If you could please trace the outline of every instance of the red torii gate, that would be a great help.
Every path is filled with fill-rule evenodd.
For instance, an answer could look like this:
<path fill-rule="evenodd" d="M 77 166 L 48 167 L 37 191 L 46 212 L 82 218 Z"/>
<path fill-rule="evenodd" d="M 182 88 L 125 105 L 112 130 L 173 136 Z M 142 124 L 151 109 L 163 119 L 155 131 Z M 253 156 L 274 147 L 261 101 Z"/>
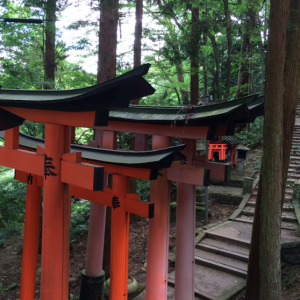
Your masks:
<path fill-rule="evenodd" d="M 97 163 L 105 165 L 105 169 L 109 172 L 116 172 L 123 175 L 114 175 L 112 190 L 104 186 L 104 191 L 93 191 L 95 184 L 88 189 L 83 186 L 89 182 L 81 183 L 75 167 L 70 163 L 93 167 L 96 166 L 82 164 L 81 153 L 76 152 L 62 156 L 61 166 L 67 165 L 71 170 L 76 178 L 70 186 L 70 193 L 75 196 L 108 206 L 116 208 L 112 211 L 112 250 L 110 299 L 124 299 L 127 293 L 127 278 L 128 272 L 127 268 L 128 254 L 128 213 L 131 212 L 145 217 L 152 218 L 154 213 L 154 204 L 138 201 L 139 197 L 138 194 L 129 194 L 129 177 L 124 175 L 129 175 L 144 179 L 153 178 L 153 170 L 149 169 L 145 169 L 129 168 L 125 166 L 117 166 L 110 164 Z M 26 206 L 22 268 L 21 287 L 21 291 L 20 295 L 21 299 L 33 299 L 35 290 L 38 232 L 39 212 L 40 192 L 45 182 L 42 176 L 38 175 L 32 175 L 20 170 L 16 167 L 15 179 L 28 183 Z M 204 181 L 207 181 L 207 172 L 203 169 L 198 169 L 174 163 L 167 173 L 167 179 L 179 181 L 179 174 L 182 170 L 188 177 L 195 176 L 194 183 L 202 185 Z M 5 132 L 5 148 L 0 149 L 0 154 L 11 148 L 16 152 L 26 153 L 28 162 L 31 163 L 30 155 L 34 155 L 31 149 L 21 145 L 22 150 L 16 150 L 19 146 L 18 135 L 19 137 L 18 127 Z M 0 163 L 13 167 L 19 163 L 10 160 L 5 162 L 0 158 Z M 184 145 L 173 147 L 168 150 L 171 155 L 174 151 L 182 150 Z M 45 155 L 45 150 L 38 145 L 36 153 L 41 156 Z M 51 277 L 51 273 L 47 273 L 42 282 L 43 287 L 50 279 L 47 275 Z M 45 295 L 41 289 L 41 297 L 49 298 L 48 292 Z M 42 238 L 48 240 L 48 242 L 53 241 L 53 237 L 46 237 Z M 63 175 L 62 180 L 68 182 L 67 176 Z M 56 297 L 58 297 L 59 289 L 56 289 Z M 160 218 L 165 219 L 164 211 Z M 50 222 L 46 226 L 53 226 L 52 221 Z M 49 292 L 53 293 L 54 290 L 49 288 Z M 96 161 L 84 160 L 90 163 Z M 166 165 L 162 160 L 160 165 Z M 12 148 L 10 141 L 14 141 Z M 167 158 L 170 164 L 170 158 L 166 156 L 166 160 Z M 114 204 L 114 199 L 119 200 Z M 149 232 L 155 233 L 155 229 Z M 30 150 L 32 152 L 25 151 L 24 149 Z M 124 269 L 119 267 L 124 265 Z M 150 151 L 149 154 L 156 151 Z M 169 194 L 164 196 L 168 198 Z M 160 257 L 164 258 L 164 254 Z M 45 226 L 45 220 L 43 226 Z"/>
<path fill-rule="evenodd" d="M 43 229 L 44 239 L 42 249 L 43 253 L 42 264 L 42 286 L 41 293 L 42 299 L 67 299 L 68 281 L 68 243 L 70 212 L 69 184 L 76 187 L 98 192 L 103 188 L 103 168 L 82 163 L 78 154 L 70 153 L 70 143 L 71 137 L 69 125 L 75 126 L 90 127 L 100 126 L 107 122 L 109 106 L 106 107 L 105 113 L 100 113 L 98 105 L 96 110 L 82 112 L 78 111 L 78 99 L 75 107 L 77 111 L 59 111 L 57 107 L 57 101 L 48 101 L 47 106 L 44 110 L 42 103 L 38 103 L 39 109 L 33 108 L 33 102 L 25 105 L 12 105 L 2 101 L 0 92 L 0 106 L 6 110 L 23 118 L 46 123 L 46 141 L 44 150 L 38 147 L 36 153 L 18 149 L 18 136 L 16 128 L 8 131 L 4 148 L 0 148 L 0 163 L 26 173 L 33 182 L 37 182 L 36 186 L 41 188 L 41 177 L 44 176 L 44 209 L 48 212 L 44 214 Z M 147 280 L 147 300 L 165 299 L 167 282 L 167 248 L 165 244 L 168 239 L 168 215 L 169 187 L 168 180 L 183 181 L 182 185 L 178 184 L 178 194 L 180 194 L 181 210 L 188 212 L 181 214 L 180 227 L 184 230 L 179 236 L 185 255 L 189 251 L 187 257 L 193 259 L 194 221 L 190 216 L 194 209 L 194 185 L 201 185 L 208 180 L 204 169 L 198 169 L 192 166 L 195 147 L 194 141 L 187 141 L 188 167 L 176 164 L 169 171 L 163 170 L 160 178 L 151 185 L 151 199 L 157 204 L 159 214 L 156 219 L 151 220 L 149 226 L 149 245 L 148 258 L 149 266 Z M 133 200 L 126 190 L 125 176 L 136 177 L 132 171 L 123 175 L 119 166 L 114 166 L 116 181 L 116 187 L 113 189 L 122 201 L 122 205 Z M 147 134 L 153 128 L 155 133 L 165 136 L 153 136 L 153 148 L 156 149 L 170 146 L 171 139 L 166 134 L 167 127 L 151 125 L 146 127 Z M 178 132 L 177 136 L 193 138 L 206 138 L 209 131 L 209 126 L 201 126 L 200 131 L 197 126 L 185 132 L 175 127 L 174 132 Z M 187 267 L 188 273 L 184 281 L 176 283 L 178 299 L 183 292 L 182 285 L 189 281 L 189 286 L 193 287 L 193 263 Z M 123 282 L 121 290 L 116 288 L 116 295 L 112 291 L 111 299 L 115 300 L 125 296 L 121 292 L 127 289 L 125 267 L 122 277 Z M 39 191 L 28 188 L 28 196 L 35 198 Z M 123 209 L 122 222 L 128 221 L 128 211 Z M 121 105 L 118 94 L 115 98 L 115 106 Z M 219 127 L 215 129 L 223 133 L 223 128 L 227 131 L 227 126 Z M 176 267 L 184 266 L 184 260 L 179 260 Z M 90 97 L 90 103 L 86 106 L 91 109 L 94 97 Z M 182 228 L 187 224 L 189 235 L 184 236 L 187 231 Z M 16 176 L 24 179 L 24 174 L 17 172 Z M 151 246 L 157 244 L 161 245 L 152 251 Z M 188 288 L 188 293 L 193 295 L 193 288 Z M 124 123 L 123 131 L 131 123 Z M 81 180 L 81 175 L 85 173 L 85 181 Z M 193 201 L 184 201 L 187 196 Z M 141 126 L 134 126 L 137 130 L 141 130 Z M 68 173 L 68 169 L 72 169 L 72 174 Z M 58 277 L 53 275 L 61 271 Z M 199 175 L 197 178 L 189 174 Z M 111 129 L 109 121 L 107 128 Z M 103 162 L 101 166 L 108 167 Z M 158 250 L 164 250 L 161 255 Z M 110 290 L 115 290 L 113 284 Z M 54 238 L 58 243 L 53 244 Z M 37 175 L 36 179 L 30 177 Z M 127 243 L 125 238 L 123 246 Z M 161 243 L 156 243 L 158 238 Z M 111 88 L 116 89 L 112 84 Z M 105 194 L 101 194 L 104 199 Z"/>

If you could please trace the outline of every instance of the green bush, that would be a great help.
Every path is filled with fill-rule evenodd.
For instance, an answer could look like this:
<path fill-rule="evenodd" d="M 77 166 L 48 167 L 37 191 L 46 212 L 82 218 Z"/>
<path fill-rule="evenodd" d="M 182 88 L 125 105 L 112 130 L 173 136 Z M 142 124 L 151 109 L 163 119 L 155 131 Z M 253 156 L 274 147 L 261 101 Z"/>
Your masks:
<path fill-rule="evenodd" d="M 88 228 L 89 213 L 90 207 L 90 202 L 86 200 L 81 200 L 80 202 L 72 203 L 71 212 L 71 218 L 70 239 L 70 243 L 72 244 L 76 242 L 78 237 L 88 233 Z"/>
<path fill-rule="evenodd" d="M 252 125 L 250 131 L 245 130 L 244 128 L 240 133 L 235 133 L 235 138 L 237 138 L 243 144 L 248 147 L 252 149 L 254 148 L 262 141 L 263 137 L 263 120 L 260 118 L 256 118 L 256 119 Z"/>
<path fill-rule="evenodd" d="M 3 246 L 6 239 L 10 237 L 19 233 L 23 229 L 25 208 L 26 190 L 26 184 L 18 181 L 14 180 L 14 170 L 9 169 L 2 167 L 0 169 L 0 211 L 1 217 L 0 240 L 0 246 Z"/>

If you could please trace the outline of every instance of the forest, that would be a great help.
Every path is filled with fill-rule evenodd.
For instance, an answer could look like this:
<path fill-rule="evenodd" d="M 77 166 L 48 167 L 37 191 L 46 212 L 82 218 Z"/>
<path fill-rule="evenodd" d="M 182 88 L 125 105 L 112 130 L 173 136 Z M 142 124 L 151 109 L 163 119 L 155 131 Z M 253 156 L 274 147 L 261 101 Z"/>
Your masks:
<path fill-rule="evenodd" d="M 145 77 L 157 91 L 152 95 L 131 101 L 135 105 L 172 106 L 192 107 L 229 101 L 253 94 L 265 95 L 265 116 L 257 119 L 253 124 L 236 129 L 235 137 L 253 150 L 260 146 L 264 154 L 253 167 L 260 175 L 249 259 L 249 267 L 245 299 L 281 300 L 280 219 L 288 173 L 300 84 L 300 1 L 294 0 L 101 0 L 0 0 L 0 89 L 53 89 L 57 90 L 76 89 L 99 84 L 147 63 L 152 65 Z M 11 239 L 18 239 L 22 233 L 24 222 L 26 184 L 14 180 L 14 170 L 0 167 L 0 248 L 5 248 Z M 76 248 L 87 236 L 89 212 L 89 202 L 73 197 L 70 244 Z M 44 139 L 45 125 L 26 120 L 20 127 L 20 132 Z M 96 137 L 93 129 L 76 127 L 74 143 L 85 144 Z M 133 150 L 134 136 L 129 133 L 118 132 L 117 149 Z M 150 192 L 150 183 L 139 179 L 135 187 L 141 199 L 149 202 Z M 8 287 L 0 284 L 0 299 L 6 299 L 5 294 L 17 286 L 13 281 Z M 176 209 L 176 185 L 171 186 L 171 212 Z M 202 217 L 202 208 L 199 208 L 199 222 Z"/>

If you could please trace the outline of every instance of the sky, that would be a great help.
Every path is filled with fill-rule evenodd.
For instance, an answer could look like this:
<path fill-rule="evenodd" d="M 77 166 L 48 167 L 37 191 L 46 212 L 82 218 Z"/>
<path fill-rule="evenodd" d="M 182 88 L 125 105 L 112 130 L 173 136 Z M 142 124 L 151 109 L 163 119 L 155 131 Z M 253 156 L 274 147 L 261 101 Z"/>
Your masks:
<path fill-rule="evenodd" d="M 82 21 L 89 20 L 99 21 L 100 15 L 99 11 L 97 12 L 92 12 L 90 7 L 86 5 L 86 3 L 82 2 L 78 4 L 78 1 L 68 1 L 71 5 L 62 12 L 56 27 L 61 30 L 61 39 L 69 46 L 70 46 L 85 36 L 96 48 L 98 44 L 98 38 L 96 30 L 92 27 L 88 28 L 90 30 L 87 35 L 87 28 L 76 30 L 67 30 L 66 28 L 71 24 L 77 21 L 82 20 Z M 135 16 L 135 9 L 127 10 L 127 13 L 131 13 L 129 18 L 127 14 L 126 20 L 121 20 L 121 39 L 119 28 L 118 29 L 118 39 L 117 54 L 132 51 L 134 40 Z M 85 58 L 81 57 L 88 54 L 88 51 L 82 50 L 70 50 L 67 60 L 70 62 L 75 62 L 82 60 L 81 66 L 88 72 L 93 73 L 97 73 L 97 55 Z M 143 26 L 152 21 L 147 15 L 144 15 L 143 20 Z M 133 62 L 133 51 L 127 54 L 125 58 L 128 61 Z"/>

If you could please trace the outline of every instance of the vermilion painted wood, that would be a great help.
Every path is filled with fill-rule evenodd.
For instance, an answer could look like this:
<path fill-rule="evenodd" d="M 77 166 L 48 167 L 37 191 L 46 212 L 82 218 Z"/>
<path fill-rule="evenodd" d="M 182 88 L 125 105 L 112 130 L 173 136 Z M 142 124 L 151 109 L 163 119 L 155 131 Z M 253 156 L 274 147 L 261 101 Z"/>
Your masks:
<path fill-rule="evenodd" d="M 82 152 L 76 152 L 72 153 L 64 154 L 62 156 L 62 160 L 76 163 L 81 163 L 82 159 L 81 160 L 82 155 Z"/>
<path fill-rule="evenodd" d="M 26 200 L 23 243 L 22 264 L 20 295 L 20 300 L 35 300 L 36 282 L 37 258 L 38 256 L 39 229 L 40 217 L 41 193 L 41 188 L 37 186 L 37 180 L 36 176 L 32 176 L 32 183 L 27 184 Z M 26 183 L 28 174 L 24 173 L 26 176 Z"/>
<path fill-rule="evenodd" d="M 149 180 L 151 172 L 151 169 L 134 168 L 123 166 L 108 164 L 101 162 L 93 161 L 92 163 L 95 165 L 103 166 L 105 168 L 105 172 L 107 172 L 126 176 L 131 177 L 142 179 Z M 91 163 L 91 161 L 86 159 L 82 159 L 83 164 L 84 163 Z"/>
<path fill-rule="evenodd" d="M 75 185 L 79 187 L 82 187 L 87 189 L 94 190 L 94 169 L 97 168 L 103 168 L 103 167 L 91 165 L 92 164 L 77 163 L 61 160 L 61 181 L 68 184 Z"/>
<path fill-rule="evenodd" d="M 148 248 L 147 259 L 146 298 L 146 300 L 163 300 L 167 299 L 167 289 L 168 267 L 169 238 L 170 196 L 170 181 L 167 181 L 166 170 L 159 171 L 164 175 L 162 176 L 158 176 L 157 180 L 151 181 L 150 192 L 150 202 L 155 204 L 154 213 L 155 217 L 149 220 Z M 164 148 L 171 146 L 171 137 L 155 136 L 152 137 L 152 149 L 154 150 Z"/>
<path fill-rule="evenodd" d="M 39 155 L 30 151 L 28 151 L 17 149 L 19 150 L 8 149 L 0 146 L 0 165 L 19 170 L 36 175 L 43 176 L 44 172 L 43 163 L 44 165 L 44 155 Z"/>
<path fill-rule="evenodd" d="M 184 183 L 186 180 L 177 183 L 177 198 L 176 231 L 176 244 L 175 285 L 175 299 L 178 300 L 185 299 L 194 300 L 194 276 L 195 254 L 195 216 L 196 212 L 195 210 L 196 206 L 195 199 L 195 185 Z M 187 157 L 187 165 L 192 165 L 192 158 L 195 154 L 196 150 L 196 141 L 194 140 L 179 139 L 179 144 L 187 144 L 183 152 Z M 192 184 L 195 181 L 191 181 Z M 184 175 L 181 179 L 186 176 Z"/>
<path fill-rule="evenodd" d="M 95 191 L 90 190 L 76 186 L 71 185 L 70 188 L 70 192 L 72 196 L 76 196 L 76 197 L 88 200 L 96 203 L 97 204 L 101 204 L 107 206 L 112 206 L 112 197 L 111 190 L 108 194 L 107 192 Z"/>
<path fill-rule="evenodd" d="M 173 181 L 190 184 L 196 185 L 203 186 L 203 185 L 205 170 L 204 168 L 200 168 L 192 166 L 184 165 L 180 165 L 180 163 L 174 162 L 173 162 L 172 166 L 168 169 L 167 170 L 167 179 L 171 181 Z"/>
<path fill-rule="evenodd" d="M 104 148 L 102 147 L 103 139 L 103 130 L 96 130 L 98 129 L 94 130 L 94 140 L 95 144 L 94 147 Z"/>
<path fill-rule="evenodd" d="M 207 156 L 203 155 L 204 156 L 194 156 L 193 159 L 193 166 L 198 167 L 205 168 L 209 168 L 210 170 L 210 179 L 225 181 L 226 177 L 226 165 L 220 164 L 222 163 L 216 164 L 218 163 L 207 162 Z"/>
<path fill-rule="evenodd" d="M 102 144 L 102 148 L 107 149 L 116 149 L 117 147 L 117 131 L 114 131 L 104 130 L 102 135 L 103 137 Z"/>
<path fill-rule="evenodd" d="M 164 136 L 171 137 L 178 137 L 194 139 L 206 139 L 207 134 L 209 126 L 198 127 L 180 126 L 171 126 L 171 121 L 169 125 L 164 125 L 146 124 L 130 122 L 113 121 L 109 121 L 107 127 L 94 127 L 94 128 L 106 130 L 117 131 L 138 133 Z"/>
<path fill-rule="evenodd" d="M 73 127 L 72 125 L 71 130 L 71 144 L 74 144 L 75 143 L 75 139 L 76 127 Z"/>
<path fill-rule="evenodd" d="M 148 136 L 149 135 L 145 134 L 136 133 L 135 136 L 135 146 L 134 150 L 137 151 L 147 151 L 148 149 Z"/>
<path fill-rule="evenodd" d="M 18 149 L 19 147 L 19 126 L 11 129 L 6 130 L 5 133 L 5 148 L 12 149 Z"/>
<path fill-rule="evenodd" d="M 31 109 L 11 107 L 1 107 L 4 109 L 22 117 L 27 120 L 33 121 L 41 123 L 52 124 L 67 125 L 79 127 L 94 127 L 95 111 L 81 112 L 70 112 L 56 111 L 35 109 Z"/>
<path fill-rule="evenodd" d="M 70 247 L 69 243 L 70 239 L 70 234 L 71 212 L 71 203 L 70 184 L 64 184 L 64 190 L 63 213 L 63 256 L 63 296 L 67 294 L 69 298 L 69 255 Z M 62 156 L 70 154 L 71 150 L 71 126 L 64 126 L 64 153 Z"/>
<path fill-rule="evenodd" d="M 222 126 L 217 126 L 216 131 L 216 136 L 226 136 L 227 134 L 228 126 L 224 126 L 226 125 Z"/>
<path fill-rule="evenodd" d="M 72 185 L 70 187 L 70 194 L 74 196 L 107 206 L 112 207 L 112 199 L 113 195 L 111 190 L 107 188 L 103 191 L 93 191 L 84 188 Z M 149 205 L 153 203 L 139 201 L 139 194 L 126 194 L 124 201 L 125 205 L 125 211 L 139 215 L 148 218 L 149 216 Z M 27 173 L 17 170 L 15 172 L 15 180 L 21 181 L 27 183 Z M 38 184 L 38 186 L 43 187 L 42 177 L 37 177 L 37 182 L 40 180 L 41 185 Z M 98 217 L 99 219 L 99 214 Z"/>
<path fill-rule="evenodd" d="M 125 204 L 125 211 L 138 215 L 148 218 L 149 218 L 149 203 L 147 202 L 136 200 L 128 199 L 128 198 L 124 200 Z"/>
<path fill-rule="evenodd" d="M 95 276 L 100 274 L 102 271 L 103 261 L 104 241 L 105 233 L 106 211 L 106 206 L 101 203 L 92 202 L 90 206 L 89 225 L 88 239 L 87 246 L 86 264 L 85 269 L 86 274 Z M 95 132 L 95 146 L 96 146 L 108 149 L 116 149 L 117 141 L 117 132 L 97 130 Z M 104 181 L 106 184 L 107 178 L 107 172 L 104 176 Z M 110 203 L 111 206 L 111 200 Z"/>
<path fill-rule="evenodd" d="M 112 208 L 111 230 L 111 265 L 110 269 L 111 271 L 109 300 L 124 300 L 128 299 L 128 255 L 129 233 L 129 213 L 125 211 L 125 205 L 124 200 L 129 187 L 127 177 L 118 175 L 113 175 L 113 196 L 117 197 L 120 203 L 120 207 L 113 209 Z"/>
<path fill-rule="evenodd" d="M 54 171 L 58 176 L 48 176 L 44 181 L 43 206 L 43 230 L 42 251 L 41 274 L 41 300 L 47 300 L 51 299 L 60 300 L 68 300 L 69 296 L 68 290 L 69 268 L 69 244 L 69 231 L 70 215 L 68 186 L 61 182 L 61 166 L 60 161 L 63 154 L 65 153 L 67 146 L 65 148 L 65 136 L 66 134 L 64 126 L 45 124 L 45 154 L 53 159 L 52 163 L 55 167 Z"/>

